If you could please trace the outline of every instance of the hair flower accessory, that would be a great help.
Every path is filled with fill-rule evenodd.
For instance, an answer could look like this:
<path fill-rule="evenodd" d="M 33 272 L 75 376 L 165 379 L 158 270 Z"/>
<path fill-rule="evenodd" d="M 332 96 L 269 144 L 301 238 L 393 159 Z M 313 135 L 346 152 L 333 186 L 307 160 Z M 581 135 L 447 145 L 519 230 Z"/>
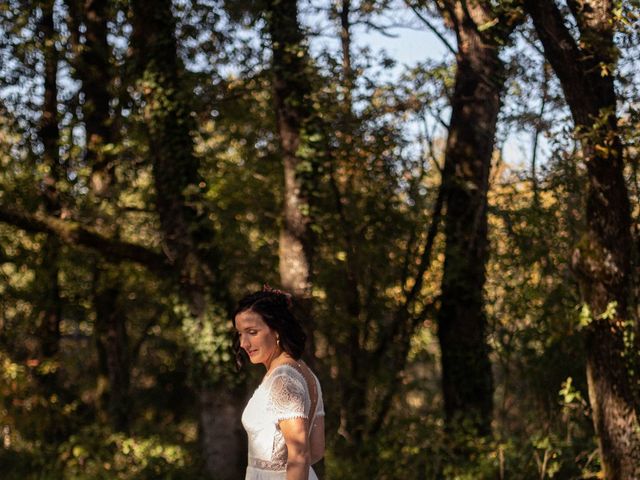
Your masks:
<path fill-rule="evenodd" d="M 262 291 L 272 293 L 276 295 L 280 295 L 283 296 L 286 302 L 288 307 L 292 307 L 292 295 L 288 292 L 270 287 L 268 284 L 263 284 L 263 286 Z"/>

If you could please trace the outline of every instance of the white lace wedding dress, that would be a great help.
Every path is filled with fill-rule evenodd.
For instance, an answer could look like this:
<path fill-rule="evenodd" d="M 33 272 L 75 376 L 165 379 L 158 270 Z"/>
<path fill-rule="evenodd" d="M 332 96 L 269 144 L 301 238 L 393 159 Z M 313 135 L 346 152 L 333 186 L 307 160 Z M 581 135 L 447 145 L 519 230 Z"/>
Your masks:
<path fill-rule="evenodd" d="M 303 418 L 308 419 L 312 405 L 310 390 L 303 374 L 295 366 L 284 364 L 275 368 L 266 376 L 249 401 L 242 415 L 242 423 L 248 435 L 248 464 L 245 480 L 286 480 L 287 448 L 278 424 L 282 419 Z M 316 417 L 324 415 L 324 408 L 320 384 L 316 376 L 312 374 L 315 386 L 311 386 L 312 392 L 318 392 L 315 410 L 309 423 L 310 427 L 309 434 L 311 434 Z M 310 467 L 309 480 L 318 480 L 315 472 Z"/>

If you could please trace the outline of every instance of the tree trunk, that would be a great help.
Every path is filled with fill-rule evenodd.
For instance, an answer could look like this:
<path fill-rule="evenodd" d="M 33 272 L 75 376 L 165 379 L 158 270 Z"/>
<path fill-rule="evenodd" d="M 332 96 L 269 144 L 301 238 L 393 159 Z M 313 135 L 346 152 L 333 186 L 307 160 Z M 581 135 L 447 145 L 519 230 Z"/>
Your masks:
<path fill-rule="evenodd" d="M 211 306 L 210 302 L 217 302 L 229 310 L 227 287 L 218 267 L 220 259 L 214 244 L 215 233 L 203 205 L 201 192 L 205 185 L 198 172 L 199 163 L 194 154 L 191 133 L 195 128 L 189 101 L 191 94 L 182 79 L 184 69 L 177 55 L 174 20 L 170 0 L 155 1 L 133 0 L 131 4 L 133 13 L 133 27 L 132 40 L 139 83 L 145 99 L 144 114 L 149 133 L 149 146 L 156 192 L 156 208 L 160 218 L 164 249 L 171 262 L 175 264 L 180 275 L 179 284 L 192 316 L 203 322 Z M 220 472 L 229 472 L 229 478 L 241 478 L 242 472 L 238 466 L 242 464 L 235 442 L 227 442 L 220 451 L 219 439 L 232 432 L 237 433 L 242 406 L 238 404 L 228 385 L 220 384 L 214 388 L 201 386 L 200 391 L 200 440 L 208 474 L 219 479 L 223 478 Z M 212 404 L 225 405 L 214 411 L 207 410 Z M 220 400 L 212 403 L 211 396 Z"/>
<path fill-rule="evenodd" d="M 61 176 L 61 169 L 59 151 L 59 142 L 60 138 L 57 113 L 58 101 L 57 75 L 59 54 L 55 45 L 56 35 L 53 16 L 54 10 L 54 0 L 43 2 L 40 24 L 40 31 L 43 44 L 44 68 L 44 100 L 39 135 L 43 145 L 42 162 L 47 168 L 42 187 L 42 199 L 45 213 L 59 218 L 61 212 L 61 203 L 57 184 Z M 45 240 L 42 250 L 42 261 L 35 280 L 36 287 L 42 291 L 42 302 L 38 320 L 41 353 L 44 358 L 51 358 L 58 352 L 60 337 L 61 305 L 59 281 L 58 276 L 59 271 L 60 241 L 50 234 Z"/>
<path fill-rule="evenodd" d="M 458 40 L 457 65 L 449 131 L 446 147 L 443 176 L 444 200 L 446 211 L 444 231 L 446 236 L 444 269 L 441 290 L 441 305 L 437 315 L 438 333 L 442 357 L 442 379 L 445 415 L 449 430 L 489 435 L 491 431 L 493 382 L 486 335 L 486 323 L 483 294 L 487 253 L 487 191 L 498 115 L 501 107 L 501 94 L 505 76 L 504 67 L 499 57 L 499 39 L 506 40 L 512 29 L 501 32 L 490 29 L 481 33 L 478 26 L 492 21 L 491 13 L 479 2 L 471 2 L 464 7 L 462 2 L 446 2 L 449 7 L 448 14 L 454 26 Z"/>
<path fill-rule="evenodd" d="M 108 0 L 68 0 L 67 4 L 71 15 L 71 27 L 75 53 L 74 66 L 84 94 L 83 115 L 86 137 L 86 149 L 85 162 L 91 169 L 90 186 L 91 200 L 95 202 L 97 222 L 114 237 L 118 239 L 117 223 L 102 203 L 112 203 L 115 198 L 115 160 L 106 146 L 116 142 L 116 135 L 112 128 L 109 108 L 110 94 L 109 89 L 112 85 L 112 70 L 110 66 L 111 51 L 107 39 L 107 28 Z M 117 274 L 109 274 L 109 270 L 118 267 L 105 265 L 97 258 L 94 274 L 93 302 L 96 314 L 94 331 L 99 360 L 100 373 L 97 384 L 101 400 L 97 403 L 116 430 L 127 431 L 130 407 L 129 394 L 130 367 L 128 338 L 126 332 L 126 318 L 122 309 L 118 308 L 116 302 L 120 288 L 120 282 Z M 80 40 L 80 26 L 84 26 L 84 44 Z"/>
<path fill-rule="evenodd" d="M 299 152 L 303 130 L 308 126 L 312 112 L 309 99 L 311 89 L 307 72 L 309 64 L 304 38 L 298 23 L 297 0 L 270 0 L 267 5 L 267 23 L 272 45 L 273 90 L 277 127 L 284 168 L 284 191 L 283 224 L 280 235 L 279 250 L 281 283 L 283 287 L 294 295 L 299 305 L 303 321 L 311 322 L 311 302 L 313 247 L 311 203 L 313 177 L 315 173 L 313 160 L 301 158 Z"/>
<path fill-rule="evenodd" d="M 351 23 L 350 19 L 351 13 L 351 0 L 342 0 L 342 7 L 340 11 L 340 33 L 342 52 L 342 80 L 344 95 L 344 108 L 346 115 L 346 120 L 351 120 L 352 108 L 352 95 L 354 80 L 354 75 L 351 58 Z"/>
<path fill-rule="evenodd" d="M 342 90 L 343 97 L 340 113 L 339 130 L 344 135 L 336 140 L 340 145 L 332 157 L 330 182 L 333 191 L 336 210 L 342 231 L 345 251 L 345 261 L 343 298 L 348 316 L 348 336 L 345 343 L 340 346 L 343 358 L 348 361 L 341 365 L 338 374 L 342 397 L 340 412 L 340 428 L 348 443 L 348 447 L 357 451 L 362 445 L 368 420 L 366 410 L 369 370 L 362 367 L 367 364 L 365 357 L 367 352 L 361 341 L 363 322 L 361 316 L 360 280 L 357 262 L 357 251 L 353 225 L 348 217 L 348 209 L 344 188 L 335 173 L 335 166 L 341 162 L 352 162 L 351 145 L 354 133 L 354 118 L 352 102 L 354 79 L 351 56 L 351 0 L 342 0 L 339 13 L 342 56 Z"/>
<path fill-rule="evenodd" d="M 628 341 L 628 334 L 639 329 L 629 310 L 632 244 L 630 204 L 624 177 L 623 147 L 618 132 L 614 83 L 617 49 L 614 43 L 614 21 L 611 2 L 606 0 L 568 1 L 569 6 L 581 34 L 578 44 L 565 26 L 561 13 L 552 0 L 539 1 L 527 0 L 524 7 L 532 18 L 546 56 L 560 81 L 581 141 L 589 182 L 586 208 L 587 230 L 574 253 L 572 262 L 578 277 L 584 302 L 588 305 L 592 318 L 586 329 L 587 357 L 587 375 L 594 425 L 599 441 L 605 479 L 627 479 L 640 478 L 640 403 L 637 388 L 638 340 Z"/>
<path fill-rule="evenodd" d="M 100 398 L 98 402 L 104 402 L 111 422 L 115 429 L 124 432 L 128 431 L 130 410 L 131 404 L 129 395 L 130 379 L 130 358 L 129 345 L 124 314 L 118 304 L 118 298 L 120 291 L 118 281 L 108 277 L 105 279 L 105 270 L 98 267 L 94 273 L 94 288 L 95 292 L 94 305 L 96 312 L 95 335 L 99 361 L 99 378 L 98 382 Z M 101 383 L 106 380 L 107 388 L 100 388 Z"/>
<path fill-rule="evenodd" d="M 43 59 L 43 103 L 38 135 L 42 145 L 41 163 L 45 171 L 41 186 L 39 211 L 56 218 L 60 218 L 62 209 L 59 186 L 63 174 L 60 161 L 59 148 L 60 137 L 58 121 L 58 96 L 57 76 L 59 53 L 56 46 L 57 34 L 54 24 L 54 0 L 41 3 L 41 15 L 38 26 L 38 33 Z M 40 264 L 34 274 L 34 288 L 37 293 L 37 304 L 36 333 L 39 349 L 38 355 L 40 361 L 57 361 L 61 339 L 60 325 L 62 317 L 62 300 L 60 295 L 59 264 L 61 253 L 61 243 L 55 235 L 46 235 L 41 249 Z M 61 422 L 60 409 L 53 407 L 39 413 L 44 444 L 57 445 L 67 434 L 65 425 Z M 66 392 L 61 388 L 57 368 L 48 368 L 36 372 L 40 393 L 45 399 L 55 394 L 60 400 L 59 405 L 66 403 Z"/>
<path fill-rule="evenodd" d="M 190 93 L 182 82 L 183 66 L 178 58 L 175 36 L 175 22 L 171 10 L 171 1 L 165 0 L 153 4 L 139 0 L 133 0 L 132 7 L 134 15 L 132 41 L 140 87 L 144 96 L 144 118 L 148 132 L 150 155 L 154 178 L 156 208 L 159 214 L 163 239 L 163 247 L 168 257 L 179 269 L 181 286 L 194 315 L 199 316 L 206 307 L 206 295 L 209 281 L 217 278 L 213 269 L 219 263 L 212 242 L 216 236 L 202 206 L 201 193 L 204 185 L 198 171 L 199 163 L 193 152 L 193 141 L 191 133 L 195 128 L 190 106 Z"/>
<path fill-rule="evenodd" d="M 108 0 L 67 0 L 67 5 L 71 15 L 72 35 L 76 56 L 74 63 L 78 78 L 82 83 L 82 91 L 84 95 L 83 114 L 86 136 L 86 151 L 85 160 L 91 169 L 90 187 L 94 199 L 109 198 L 114 195 L 114 159 L 110 149 L 104 147 L 116 141 L 111 126 L 111 118 L 109 112 L 109 103 L 111 99 L 110 89 L 113 81 L 113 73 L 110 63 L 111 49 L 107 41 Z M 84 44 L 80 40 L 80 27 L 84 25 Z"/>
<path fill-rule="evenodd" d="M 216 480 L 233 480 L 244 477 L 244 467 L 246 463 L 246 435 L 240 421 L 236 421 L 238 414 L 238 395 L 234 392 L 227 390 L 223 391 L 203 390 L 199 396 L 201 416 L 201 421 L 199 425 L 201 442 L 209 446 L 204 460 L 206 464 L 206 470 L 211 473 Z"/>

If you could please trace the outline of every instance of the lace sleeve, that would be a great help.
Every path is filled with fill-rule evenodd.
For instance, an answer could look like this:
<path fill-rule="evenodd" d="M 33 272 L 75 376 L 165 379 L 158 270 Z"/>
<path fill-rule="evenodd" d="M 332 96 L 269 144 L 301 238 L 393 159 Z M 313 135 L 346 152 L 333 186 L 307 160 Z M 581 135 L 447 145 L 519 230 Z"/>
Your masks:
<path fill-rule="evenodd" d="M 310 401 L 303 382 L 303 378 L 297 379 L 289 373 L 276 374 L 272 381 L 270 391 L 270 409 L 278 422 L 282 420 L 296 418 L 308 418 L 308 410 L 310 406 Z"/>

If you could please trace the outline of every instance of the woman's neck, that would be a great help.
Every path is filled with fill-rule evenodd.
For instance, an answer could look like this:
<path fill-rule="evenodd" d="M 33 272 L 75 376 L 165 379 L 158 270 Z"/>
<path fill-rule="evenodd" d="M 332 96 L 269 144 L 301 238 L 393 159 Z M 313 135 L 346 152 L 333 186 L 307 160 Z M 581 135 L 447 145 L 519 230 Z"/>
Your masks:
<path fill-rule="evenodd" d="M 290 355 L 284 351 L 280 351 L 280 353 L 276 355 L 264 363 L 268 374 L 271 370 L 282 364 L 294 362 L 300 364 Z"/>
<path fill-rule="evenodd" d="M 266 367 L 267 373 L 273 368 L 279 364 L 279 360 L 284 356 L 288 355 L 286 352 L 279 348 L 273 352 L 275 353 L 267 359 L 264 363 L 265 367 Z"/>

